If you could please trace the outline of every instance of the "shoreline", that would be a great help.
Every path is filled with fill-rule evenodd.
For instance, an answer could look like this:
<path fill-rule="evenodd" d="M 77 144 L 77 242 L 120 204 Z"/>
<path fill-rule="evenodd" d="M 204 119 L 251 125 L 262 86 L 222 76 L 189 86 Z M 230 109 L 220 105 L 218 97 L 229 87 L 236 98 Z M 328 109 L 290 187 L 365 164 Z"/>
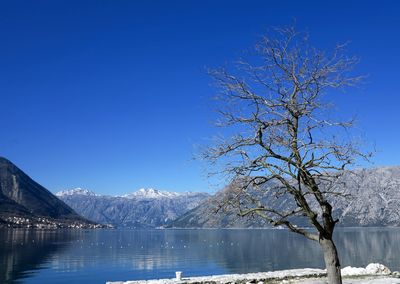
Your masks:
<path fill-rule="evenodd" d="M 326 276 L 326 270 L 309 268 L 295 269 L 264 272 L 243 274 L 228 274 L 207 276 L 185 277 L 178 279 L 174 278 L 166 279 L 140 280 L 126 281 L 109 281 L 105 284 L 229 284 L 245 284 L 254 283 L 258 284 L 269 283 L 286 283 L 319 284 L 327 283 Z M 376 263 L 370 263 L 366 268 L 356 267 L 346 267 L 342 269 L 342 275 L 345 284 L 359 284 L 363 283 L 368 284 L 400 284 L 400 272 L 392 272 L 384 265 Z"/>

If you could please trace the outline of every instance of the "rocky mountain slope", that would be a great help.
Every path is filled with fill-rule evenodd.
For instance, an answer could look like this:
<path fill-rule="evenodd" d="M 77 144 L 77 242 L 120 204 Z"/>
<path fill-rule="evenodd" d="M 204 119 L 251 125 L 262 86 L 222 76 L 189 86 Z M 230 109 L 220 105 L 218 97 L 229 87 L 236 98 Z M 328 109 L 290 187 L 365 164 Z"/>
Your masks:
<path fill-rule="evenodd" d="M 400 167 L 381 167 L 378 168 L 358 170 L 353 173 L 348 172 L 341 179 L 337 186 L 336 190 L 339 190 L 348 196 L 332 199 L 331 203 L 333 206 L 335 215 L 340 221 L 339 226 L 400 226 Z M 231 189 L 227 188 L 209 199 L 203 202 L 197 207 L 189 211 L 174 221 L 171 226 L 174 227 L 208 227 L 212 228 L 219 227 L 264 227 L 269 225 L 263 219 L 255 217 L 249 217 L 241 218 L 237 216 L 237 211 L 233 210 L 215 212 L 224 195 Z M 284 197 L 279 199 L 278 202 L 270 194 L 263 197 L 266 202 L 270 202 L 280 209 L 289 209 L 293 208 L 293 202 L 289 199 Z M 304 219 L 296 220 L 299 225 L 308 225 Z"/>
<path fill-rule="evenodd" d="M 189 192 L 183 193 L 160 191 L 153 189 L 141 189 L 135 192 L 121 196 L 113 196 L 99 195 L 84 189 L 79 188 L 58 192 L 56 195 L 81 215 L 93 221 L 105 224 L 111 224 L 117 227 L 142 228 L 151 228 L 163 226 L 200 204 L 205 199 L 210 196 L 205 193 L 193 193 Z"/>
<path fill-rule="evenodd" d="M 34 181 L 21 170 L 8 160 L 4 158 L 0 157 L 0 226 L 34 227 L 86 227 L 95 226 L 95 224 L 83 218 L 67 205 L 38 183 Z"/>

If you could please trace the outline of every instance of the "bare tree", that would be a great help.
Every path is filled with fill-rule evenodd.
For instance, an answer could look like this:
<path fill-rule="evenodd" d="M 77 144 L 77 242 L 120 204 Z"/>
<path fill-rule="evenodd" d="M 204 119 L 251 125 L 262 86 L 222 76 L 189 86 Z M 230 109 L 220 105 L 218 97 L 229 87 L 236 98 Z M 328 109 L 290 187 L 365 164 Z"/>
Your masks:
<path fill-rule="evenodd" d="M 368 157 L 360 152 L 350 136 L 349 128 L 353 126 L 353 120 L 345 121 L 330 119 L 331 109 L 329 98 L 338 94 L 341 89 L 357 84 L 362 77 L 352 75 L 352 68 L 357 62 L 356 57 L 349 57 L 344 54 L 344 45 L 339 45 L 329 54 L 315 48 L 309 44 L 307 33 L 298 32 L 292 27 L 276 28 L 255 46 L 255 56 L 248 59 L 237 62 L 233 71 L 223 68 L 210 71 L 220 91 L 219 98 L 220 126 L 228 127 L 232 136 L 220 138 L 216 145 L 210 147 L 202 154 L 222 172 L 231 176 L 233 180 L 223 205 L 238 208 L 241 216 L 258 215 L 275 226 L 286 226 L 289 230 L 302 235 L 320 244 L 323 250 L 329 283 L 333 284 L 342 283 L 338 253 L 333 240 L 333 234 L 336 223 L 330 201 L 334 198 L 339 198 L 343 194 L 334 186 L 336 181 L 347 168 L 353 165 L 359 157 Z M 293 219 L 299 216 L 305 217 L 315 230 L 308 230 L 298 227 L 293 223 Z M 294 206 L 289 210 L 280 210 L 279 201 L 282 196 L 290 198 Z M 275 196 L 275 201 L 265 201 L 260 192 Z"/>

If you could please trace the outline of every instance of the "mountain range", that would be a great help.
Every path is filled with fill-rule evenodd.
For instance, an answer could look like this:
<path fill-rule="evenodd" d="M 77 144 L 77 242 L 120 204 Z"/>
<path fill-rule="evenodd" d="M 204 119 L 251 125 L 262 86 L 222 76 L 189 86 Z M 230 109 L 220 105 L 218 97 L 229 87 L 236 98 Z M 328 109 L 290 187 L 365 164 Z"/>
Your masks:
<path fill-rule="evenodd" d="M 151 188 L 147 189 L 143 188 L 135 192 L 120 196 L 116 196 L 100 195 L 86 189 L 76 188 L 77 189 L 67 190 L 56 193 L 56 196 L 70 206 L 77 212 L 86 218 L 93 221 L 104 224 L 111 224 L 116 227 L 141 228 L 151 228 L 162 227 L 168 224 L 189 210 L 193 209 L 210 196 L 206 193 L 187 192 L 181 193 L 156 190 Z"/>
<path fill-rule="evenodd" d="M 400 167 L 378 167 L 380 168 L 362 169 L 351 172 L 346 172 L 337 184 L 335 191 L 341 191 L 345 197 L 337 197 L 330 200 L 333 207 L 335 217 L 339 219 L 339 226 L 400 226 Z M 258 217 L 252 217 L 238 218 L 238 212 L 231 208 L 227 210 L 217 210 L 219 205 L 232 188 L 227 187 L 195 208 L 187 212 L 170 224 L 171 227 L 188 228 L 206 228 L 239 227 L 245 228 L 252 227 L 265 227 L 270 225 L 265 220 Z M 294 209 L 294 204 L 292 200 L 286 196 L 282 196 L 277 203 L 277 199 L 268 192 L 262 199 L 276 208 L 287 211 Z M 298 218 L 295 222 L 299 225 L 308 226 L 307 220 Z M 311 206 L 316 208 L 316 204 L 311 201 Z"/>
<path fill-rule="evenodd" d="M 237 211 L 231 208 L 227 210 L 217 210 L 220 203 L 234 189 L 231 185 L 213 195 L 205 193 L 187 192 L 183 193 L 163 191 L 150 188 L 119 196 L 100 195 L 86 189 L 78 188 L 59 192 L 55 195 L 33 180 L 10 161 L 0 157 L 0 227 L 22 227 L 55 228 L 63 227 L 86 228 L 103 227 L 97 224 L 111 224 L 116 227 L 141 228 L 173 227 L 180 228 L 231 228 L 268 227 L 269 225 L 265 220 L 255 217 L 240 218 Z M 346 197 L 337 197 L 330 200 L 334 210 L 335 217 L 339 219 L 339 226 L 400 226 L 400 167 L 380 167 L 368 169 L 362 169 L 351 172 L 345 172 L 336 186 L 336 191 L 342 192 Z M 260 196 L 262 200 L 280 210 L 292 210 L 296 204 L 287 196 L 283 195 L 278 199 L 265 189 L 266 194 Z M 308 226 L 307 222 L 300 218 L 294 220 L 299 226 Z M 310 201 L 311 207 L 317 207 L 314 201 Z"/>

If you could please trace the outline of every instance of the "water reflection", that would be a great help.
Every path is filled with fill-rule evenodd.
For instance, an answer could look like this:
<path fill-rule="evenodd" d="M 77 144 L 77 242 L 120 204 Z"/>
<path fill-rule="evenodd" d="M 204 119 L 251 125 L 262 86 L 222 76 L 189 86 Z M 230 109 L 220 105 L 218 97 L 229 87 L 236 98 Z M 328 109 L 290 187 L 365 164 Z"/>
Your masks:
<path fill-rule="evenodd" d="M 362 229 L 339 229 L 336 240 L 342 262 L 344 265 L 365 266 L 372 262 L 378 262 L 386 265 L 393 270 L 400 270 L 400 228 L 364 228 Z"/>
<path fill-rule="evenodd" d="M 0 243 L 0 283 L 10 283 L 17 280 L 24 283 L 104 283 L 109 280 L 119 280 L 173 277 L 175 271 L 182 270 L 187 276 L 223 273 L 241 273 L 307 267 L 323 267 L 323 258 L 318 244 L 283 230 L 117 230 L 71 231 L 39 231 L 7 230 L 0 232 L 0 238 L 5 241 Z M 343 265 L 364 266 L 371 262 L 381 262 L 395 270 L 399 270 L 400 240 L 400 229 L 339 229 L 336 238 Z"/>
<path fill-rule="evenodd" d="M 15 230 L 0 230 L 0 283 L 16 283 L 15 280 L 32 276 L 35 270 L 39 269 L 44 265 L 45 265 L 51 255 L 63 250 L 72 239 L 73 237 L 70 232 L 66 231 L 62 233 L 54 231 L 14 229 Z"/>

